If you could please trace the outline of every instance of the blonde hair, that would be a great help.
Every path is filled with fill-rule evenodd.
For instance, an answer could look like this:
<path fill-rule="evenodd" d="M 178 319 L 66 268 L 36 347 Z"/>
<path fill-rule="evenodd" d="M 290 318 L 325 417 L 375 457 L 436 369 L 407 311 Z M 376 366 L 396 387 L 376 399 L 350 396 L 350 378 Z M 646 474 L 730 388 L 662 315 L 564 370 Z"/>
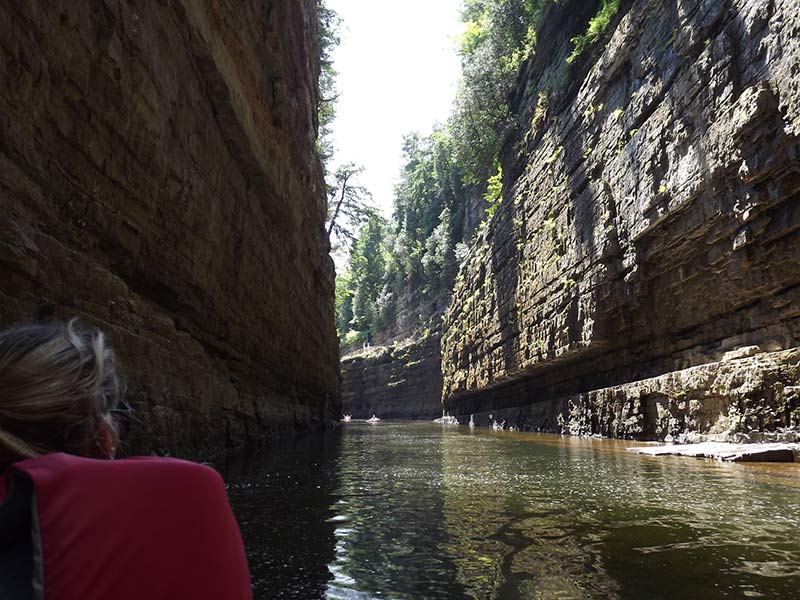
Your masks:
<path fill-rule="evenodd" d="M 0 470 L 19 460 L 53 452 L 62 452 L 91 457 L 108 457 L 103 438 L 104 429 L 109 429 L 116 445 L 116 430 L 110 415 L 120 401 L 120 384 L 116 374 L 114 354 L 107 345 L 104 334 L 99 329 L 81 327 L 73 320 L 66 324 L 35 324 L 19 326 L 0 332 Z"/>

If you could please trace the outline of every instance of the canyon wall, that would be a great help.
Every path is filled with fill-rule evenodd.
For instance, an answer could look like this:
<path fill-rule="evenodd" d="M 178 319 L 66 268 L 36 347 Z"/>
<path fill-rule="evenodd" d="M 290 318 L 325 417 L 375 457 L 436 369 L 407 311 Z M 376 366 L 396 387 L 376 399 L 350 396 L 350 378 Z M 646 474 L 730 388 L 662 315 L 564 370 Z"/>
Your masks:
<path fill-rule="evenodd" d="M 439 336 L 438 331 L 424 336 L 407 338 L 385 346 L 374 346 L 345 356 L 342 360 L 342 411 L 356 419 L 367 418 L 376 415 L 384 419 L 431 419 L 441 416 L 441 399 L 442 385 Z"/>
<path fill-rule="evenodd" d="M 138 3 L 101 1 L 4 2 L 0 13 L 0 324 L 77 316 L 106 330 L 122 364 L 130 402 L 136 409 L 128 424 L 126 452 L 210 456 L 290 430 L 324 425 L 340 413 L 338 354 L 332 311 L 333 271 L 324 230 L 325 190 L 321 166 L 315 154 L 318 64 L 316 1 L 231 3 L 196 0 Z"/>
<path fill-rule="evenodd" d="M 539 50 L 524 67 L 511 103 L 515 118 L 503 148 L 504 198 L 492 220 L 481 230 L 457 279 L 453 299 L 445 319 L 441 344 L 445 407 L 452 413 L 486 421 L 489 414 L 529 429 L 659 439 L 691 430 L 708 433 L 800 428 L 797 380 L 800 338 L 800 7 L 796 0 L 624 0 L 602 40 L 570 62 L 571 38 L 584 32 L 598 4 L 571 1 L 553 5 L 539 29 Z"/>
<path fill-rule="evenodd" d="M 442 385 L 440 338 L 442 317 L 449 303 L 450 288 L 446 285 L 432 293 L 423 283 L 408 280 L 396 293 L 391 318 L 380 330 L 371 333 L 369 348 L 362 348 L 363 342 L 341 347 L 343 413 L 359 418 L 375 415 L 385 418 L 408 419 L 432 419 L 442 415 L 441 391 Z M 462 240 L 467 241 L 485 214 L 487 203 L 482 194 L 473 189 L 460 191 L 457 201 L 463 222 Z"/>

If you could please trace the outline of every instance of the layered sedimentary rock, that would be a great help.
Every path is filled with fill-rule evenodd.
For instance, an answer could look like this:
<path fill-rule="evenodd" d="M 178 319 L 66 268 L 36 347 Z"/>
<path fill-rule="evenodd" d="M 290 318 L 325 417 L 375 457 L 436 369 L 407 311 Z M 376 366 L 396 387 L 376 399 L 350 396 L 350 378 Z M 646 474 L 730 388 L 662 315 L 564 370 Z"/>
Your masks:
<path fill-rule="evenodd" d="M 473 247 L 458 277 L 441 342 L 445 405 L 452 413 L 514 416 L 522 425 L 546 430 L 646 438 L 692 430 L 798 427 L 795 401 L 781 395 L 797 379 L 797 353 L 777 354 L 763 361 L 717 362 L 746 347 L 748 354 L 786 350 L 800 345 L 800 5 L 794 0 L 626 1 L 610 24 L 606 40 L 568 64 L 572 37 L 583 32 L 595 6 L 575 1 L 552 6 L 539 32 L 540 50 L 526 66 L 511 105 L 517 118 L 503 151 L 504 201 Z M 697 396 L 657 381 L 699 364 L 713 373 L 730 373 L 729 385 L 699 386 Z M 755 386 L 744 398 L 737 389 L 739 368 Z M 737 410 L 749 418 L 733 424 Z"/>
<path fill-rule="evenodd" d="M 521 406 L 484 408 L 473 416 L 477 425 L 488 425 L 491 419 L 528 430 L 553 431 L 575 435 L 601 435 L 609 437 L 663 440 L 669 436 L 676 440 L 688 434 L 687 441 L 711 440 L 744 442 L 751 441 L 793 441 L 799 437 L 790 430 L 800 431 L 800 349 L 738 357 L 736 353 L 724 360 L 688 368 L 641 380 L 575 394 L 540 399 Z M 701 431 L 707 438 L 696 436 Z M 778 435 L 768 434 L 778 430 Z"/>
<path fill-rule="evenodd" d="M 338 355 L 332 312 L 332 270 L 324 229 L 325 195 L 321 168 L 315 154 L 318 64 L 315 1 L 222 3 L 183 0 L 137 4 L 111 2 L 3 3 L 0 9 L 0 316 L 3 326 L 20 320 L 81 317 L 106 329 L 122 361 L 130 401 L 137 409 L 130 422 L 128 451 L 211 455 L 285 430 L 322 424 L 339 413 Z"/>
<path fill-rule="evenodd" d="M 342 361 L 343 390 L 342 395 L 342 411 L 356 418 L 368 418 L 374 414 L 384 419 L 430 419 L 441 416 L 441 398 L 442 382 L 440 366 L 440 348 L 438 332 L 417 338 L 411 338 L 386 346 L 376 346 L 345 356 Z"/>

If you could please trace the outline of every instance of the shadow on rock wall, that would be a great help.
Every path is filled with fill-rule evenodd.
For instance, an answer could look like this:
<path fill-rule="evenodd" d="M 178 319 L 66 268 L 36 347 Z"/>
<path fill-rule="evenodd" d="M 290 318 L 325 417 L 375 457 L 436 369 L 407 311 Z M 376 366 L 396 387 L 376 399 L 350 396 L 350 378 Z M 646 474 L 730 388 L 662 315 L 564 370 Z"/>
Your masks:
<path fill-rule="evenodd" d="M 800 51 L 789 39 L 800 18 L 794 2 L 729 2 L 628 3 L 621 11 L 607 45 L 567 66 L 563 62 L 571 47 L 567 33 L 551 38 L 556 51 L 535 57 L 522 78 L 517 97 L 512 99 L 519 125 L 504 147 L 503 163 L 513 185 L 459 277 L 442 339 L 445 406 L 460 415 L 533 403 L 636 380 L 718 360 L 743 346 L 771 352 L 795 346 L 800 338 L 800 232 L 800 147 L 794 132 L 800 118 L 798 81 Z M 569 32 L 571 6 L 553 8 L 543 27 Z M 554 417 L 567 411 L 567 403 L 559 400 L 540 426 L 555 429 Z"/>

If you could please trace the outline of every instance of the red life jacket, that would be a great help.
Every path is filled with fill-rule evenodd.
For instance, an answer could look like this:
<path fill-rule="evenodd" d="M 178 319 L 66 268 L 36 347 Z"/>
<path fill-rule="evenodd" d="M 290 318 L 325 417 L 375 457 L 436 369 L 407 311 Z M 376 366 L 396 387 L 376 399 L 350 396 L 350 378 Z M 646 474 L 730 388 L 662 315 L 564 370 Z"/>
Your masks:
<path fill-rule="evenodd" d="M 0 480 L 0 597 L 4 600 L 176 600 L 250 600 L 253 594 L 240 531 L 230 508 L 222 479 L 213 469 L 186 461 L 158 458 L 137 458 L 111 461 L 90 459 L 56 453 L 15 463 Z"/>

